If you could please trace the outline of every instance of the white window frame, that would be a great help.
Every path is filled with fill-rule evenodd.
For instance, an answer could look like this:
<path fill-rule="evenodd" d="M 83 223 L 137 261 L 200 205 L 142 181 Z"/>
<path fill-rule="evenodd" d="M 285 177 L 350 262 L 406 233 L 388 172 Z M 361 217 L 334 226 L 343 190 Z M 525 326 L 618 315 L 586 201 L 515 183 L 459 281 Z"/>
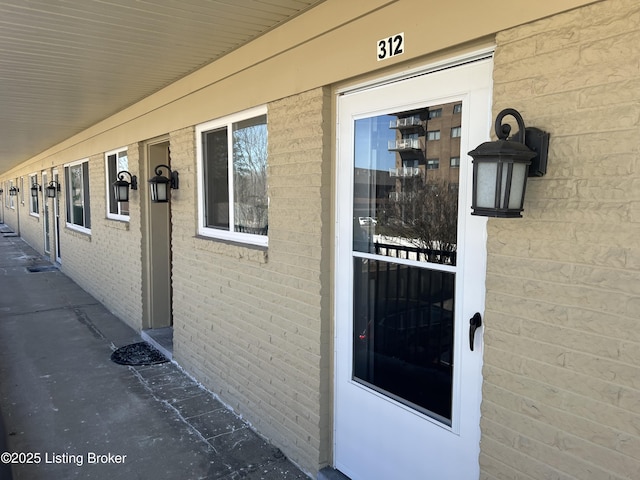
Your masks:
<path fill-rule="evenodd" d="M 426 135 L 427 139 L 427 141 L 436 141 L 440 140 L 440 130 L 429 130 Z"/>
<path fill-rule="evenodd" d="M 122 147 L 105 153 L 105 165 L 106 195 L 106 217 L 109 219 L 130 222 L 130 215 L 126 214 L 122 214 L 120 202 L 115 202 L 115 198 L 113 192 L 113 183 L 118 180 L 117 173 L 121 170 L 117 167 L 118 161 L 118 154 L 129 151 L 127 147 Z M 109 157 L 115 154 L 116 160 L 116 177 L 114 178 L 110 177 Z M 111 202 L 114 201 L 117 205 L 117 213 L 111 213 Z M 127 154 L 127 171 L 129 171 L 128 156 Z M 129 177 L 125 175 L 125 180 L 130 181 Z M 128 206 L 131 207 L 130 201 Z"/>
<path fill-rule="evenodd" d="M 67 228 L 91 235 L 90 220 L 91 215 L 90 210 L 90 192 L 85 192 L 85 186 L 84 175 L 82 181 L 83 187 L 82 192 L 83 200 L 83 225 L 78 225 L 70 221 L 69 214 L 73 206 L 70 196 L 71 197 L 73 190 L 72 181 L 67 174 L 71 168 L 80 165 L 87 164 L 87 171 L 89 168 L 89 158 L 84 159 L 68 163 L 63 165 L 64 171 L 65 196 L 66 208 L 66 215 L 65 222 Z M 87 208 L 89 211 L 89 228 L 84 223 L 87 216 Z M 89 201 L 87 206 L 87 200 Z"/>
<path fill-rule="evenodd" d="M 451 138 L 460 138 L 461 136 L 461 126 L 451 127 Z"/>
<path fill-rule="evenodd" d="M 232 150 L 230 144 L 229 153 L 229 175 L 230 217 L 230 230 L 219 229 L 205 226 L 205 192 L 206 186 L 205 181 L 203 144 L 202 139 L 203 134 L 212 130 L 226 127 L 228 132 L 232 132 L 232 124 L 267 114 L 267 107 L 264 105 L 239 112 L 225 117 L 196 125 L 198 201 L 198 234 L 202 236 L 212 238 L 266 247 L 268 246 L 268 235 L 260 235 L 232 231 L 233 225 L 233 179 Z M 232 135 L 228 135 L 229 142 L 232 143 Z M 268 135 L 268 119 L 267 121 L 267 137 Z"/>
<path fill-rule="evenodd" d="M 430 109 L 428 113 L 428 118 L 429 120 L 439 118 L 443 117 L 442 116 L 442 108 L 437 108 L 432 110 Z"/>
<path fill-rule="evenodd" d="M 31 189 L 34 185 L 34 184 L 38 184 L 38 177 L 37 173 L 29 174 L 28 178 L 29 190 L 28 194 L 29 200 L 29 216 L 39 217 L 40 215 L 39 211 L 40 203 L 39 194 L 34 197 L 32 196 Z M 40 185 L 40 190 L 42 187 Z"/>
<path fill-rule="evenodd" d="M 440 163 L 440 159 L 438 158 L 434 158 L 432 159 L 427 159 L 426 162 L 426 170 L 435 170 L 439 169 Z"/>

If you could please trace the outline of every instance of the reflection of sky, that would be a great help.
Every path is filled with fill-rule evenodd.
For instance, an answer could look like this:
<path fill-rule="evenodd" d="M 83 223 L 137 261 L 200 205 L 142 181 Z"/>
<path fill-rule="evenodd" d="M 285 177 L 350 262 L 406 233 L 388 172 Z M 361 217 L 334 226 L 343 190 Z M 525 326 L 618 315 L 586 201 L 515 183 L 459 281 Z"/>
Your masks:
<path fill-rule="evenodd" d="M 118 171 L 128 170 L 128 158 L 126 152 L 125 152 L 118 154 Z"/>
<path fill-rule="evenodd" d="M 388 141 L 396 139 L 396 130 L 389 129 L 390 121 L 395 121 L 397 117 L 390 115 L 382 115 L 382 116 L 366 118 L 355 121 L 355 167 L 373 170 L 387 170 L 396 166 L 396 157 L 395 152 L 388 151 Z"/>

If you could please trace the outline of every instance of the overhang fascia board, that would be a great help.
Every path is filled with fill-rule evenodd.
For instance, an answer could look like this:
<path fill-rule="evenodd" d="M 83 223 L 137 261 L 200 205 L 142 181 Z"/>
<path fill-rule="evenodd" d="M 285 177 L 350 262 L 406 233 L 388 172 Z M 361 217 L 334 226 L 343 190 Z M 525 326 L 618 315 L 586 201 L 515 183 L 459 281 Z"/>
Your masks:
<path fill-rule="evenodd" d="M 341 0 L 327 0 L 316 7 L 142 100 L 49 149 L 14 169 L 23 169 L 26 163 L 45 168 L 73 158 L 79 158 L 160 135 L 250 107 L 326 85 L 330 85 L 398 65 L 408 63 L 482 39 L 492 38 L 497 32 L 595 2 L 591 0 L 556 0 L 552 2 L 534 2 L 514 0 L 505 13 L 504 3 L 497 0 L 459 0 L 455 6 L 447 4 L 445 9 L 440 2 L 420 0 L 367 0 L 348 2 Z M 375 48 L 378 39 L 404 31 L 406 47 L 404 54 L 385 62 L 377 61 Z"/>

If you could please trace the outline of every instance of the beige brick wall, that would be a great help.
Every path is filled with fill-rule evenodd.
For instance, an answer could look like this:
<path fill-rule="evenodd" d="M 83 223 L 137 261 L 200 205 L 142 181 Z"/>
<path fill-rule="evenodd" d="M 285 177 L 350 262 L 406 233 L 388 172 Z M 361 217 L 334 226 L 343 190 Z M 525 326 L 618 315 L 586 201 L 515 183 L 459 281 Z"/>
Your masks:
<path fill-rule="evenodd" d="M 640 479 L 640 247 L 640 41 L 640 4 L 635 0 L 608 0 L 498 34 L 494 78 L 494 114 L 507 106 L 520 110 L 528 126 L 537 126 L 552 133 L 547 176 L 529 182 L 523 220 L 489 220 L 487 291 L 482 418 L 481 466 L 483 479 Z"/>
<path fill-rule="evenodd" d="M 37 174 L 37 183 L 42 186 L 43 192 L 47 185 L 43 185 L 42 178 L 42 168 L 31 167 L 21 169 L 17 172 L 18 178 L 11 177 L 14 183 L 22 191 L 14 199 L 14 208 L 10 208 L 8 203 L 9 199 L 8 184 L 3 181 L 0 185 L 4 192 L 0 196 L 0 219 L 8 228 L 17 233 L 40 254 L 44 255 L 44 226 L 45 218 L 42 192 L 39 192 L 38 203 L 39 215 L 31 215 L 30 210 L 30 200 L 31 196 L 29 175 Z M 51 256 L 54 255 L 53 205 L 52 200 L 44 198 L 49 210 Z M 52 181 L 51 168 L 44 168 L 48 174 L 47 182 Z"/>
<path fill-rule="evenodd" d="M 58 170 L 61 191 L 57 193 L 60 199 L 60 237 L 62 261 L 61 269 L 119 317 L 135 329 L 140 329 L 142 322 L 141 281 L 141 255 L 140 192 L 131 192 L 130 213 L 130 222 L 116 221 L 106 217 L 106 174 L 104 153 L 97 153 L 89 157 L 91 228 L 90 234 L 66 227 L 66 181 L 64 177 L 64 162 L 74 162 L 79 159 L 55 160 L 45 165 L 41 164 L 22 168 L 14 184 L 19 186 L 23 177 L 24 204 L 20 193 L 15 199 L 16 209 L 4 208 L 4 221 L 10 228 L 19 233 L 24 240 L 40 253 L 44 253 L 43 206 L 40 196 L 40 217 L 29 215 L 29 175 L 38 172 L 38 184 L 42 183 L 41 170 L 48 171 L 48 181 L 52 181 L 52 166 Z M 131 173 L 138 175 L 140 158 L 138 144 L 132 144 L 127 148 Z M 48 198 L 52 262 L 55 256 L 53 201 Z"/>
<path fill-rule="evenodd" d="M 130 192 L 130 222 L 124 222 L 106 218 L 106 173 L 104 152 L 89 157 L 91 224 L 91 235 L 65 227 L 66 216 L 65 201 L 64 168 L 60 165 L 59 170 L 62 185 L 61 198 L 61 236 L 62 270 L 116 315 L 137 331 L 141 328 L 142 321 L 141 280 L 141 254 L 140 195 L 145 189 Z M 128 147 L 129 171 L 133 174 L 139 176 L 139 151 L 137 143 Z"/>
<path fill-rule="evenodd" d="M 172 199 L 174 318 L 174 352 L 176 360 L 269 439 L 279 446 L 290 459 L 312 474 L 329 461 L 330 407 L 328 364 L 330 319 L 328 300 L 330 253 L 330 97 L 327 89 L 317 89 L 268 105 L 269 158 L 268 177 L 270 202 L 269 213 L 269 248 L 261 249 L 196 237 L 196 186 L 194 129 L 184 129 L 171 135 L 171 155 L 174 168 L 180 170 L 180 193 Z"/>
<path fill-rule="evenodd" d="M 9 213 L 14 214 L 16 223 L 19 215 L 19 220 L 20 236 L 42 254 L 44 250 L 43 231 L 44 217 L 42 213 L 43 209 L 41 193 L 39 191 L 39 199 L 38 208 L 39 212 L 38 216 L 31 214 L 31 193 L 30 189 L 31 185 L 31 180 L 30 175 L 37 174 L 37 183 L 41 185 L 41 171 L 29 170 L 23 170 L 24 174 L 20 176 L 16 184 L 21 190 L 15 198 L 15 202 L 16 210 Z"/>
<path fill-rule="evenodd" d="M 2 220 L 10 230 L 20 235 L 23 228 L 23 224 L 29 215 L 28 192 L 26 187 L 24 194 L 24 204 L 22 201 L 23 195 L 22 191 L 12 198 L 9 194 L 9 190 L 10 186 L 14 186 L 19 189 L 23 189 L 22 184 L 28 188 L 28 178 L 26 171 L 17 173 L 15 175 L 5 179 L 0 186 L 3 190 L 2 199 Z M 26 233 L 33 238 L 38 220 L 32 218 L 30 222 L 25 228 Z M 38 249 L 37 242 L 33 247 Z M 10 206 L 13 199 L 13 207 Z"/>

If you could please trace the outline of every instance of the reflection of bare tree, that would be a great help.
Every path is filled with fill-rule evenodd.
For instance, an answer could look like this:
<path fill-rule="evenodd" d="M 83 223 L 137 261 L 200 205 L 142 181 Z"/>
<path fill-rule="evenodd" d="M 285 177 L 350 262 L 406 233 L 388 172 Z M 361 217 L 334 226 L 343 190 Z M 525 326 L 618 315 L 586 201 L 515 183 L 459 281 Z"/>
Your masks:
<path fill-rule="evenodd" d="M 74 205 L 82 205 L 82 197 L 81 199 L 83 183 L 82 174 L 82 169 L 81 164 L 77 166 L 72 166 L 70 169 L 71 174 L 72 198 Z"/>
<path fill-rule="evenodd" d="M 434 183 L 426 183 L 420 176 L 404 180 L 401 191 L 393 194 L 387 207 L 379 218 L 380 224 L 379 232 L 390 231 L 395 235 L 402 237 L 411 244 L 425 252 L 432 261 L 438 261 L 434 258 L 442 253 L 449 254 L 456 251 L 457 235 L 457 189 L 453 188 L 445 181 Z"/>
<path fill-rule="evenodd" d="M 265 234 L 268 224 L 267 189 L 267 136 L 266 119 L 261 117 L 240 123 L 233 133 L 234 210 L 236 230 Z"/>

